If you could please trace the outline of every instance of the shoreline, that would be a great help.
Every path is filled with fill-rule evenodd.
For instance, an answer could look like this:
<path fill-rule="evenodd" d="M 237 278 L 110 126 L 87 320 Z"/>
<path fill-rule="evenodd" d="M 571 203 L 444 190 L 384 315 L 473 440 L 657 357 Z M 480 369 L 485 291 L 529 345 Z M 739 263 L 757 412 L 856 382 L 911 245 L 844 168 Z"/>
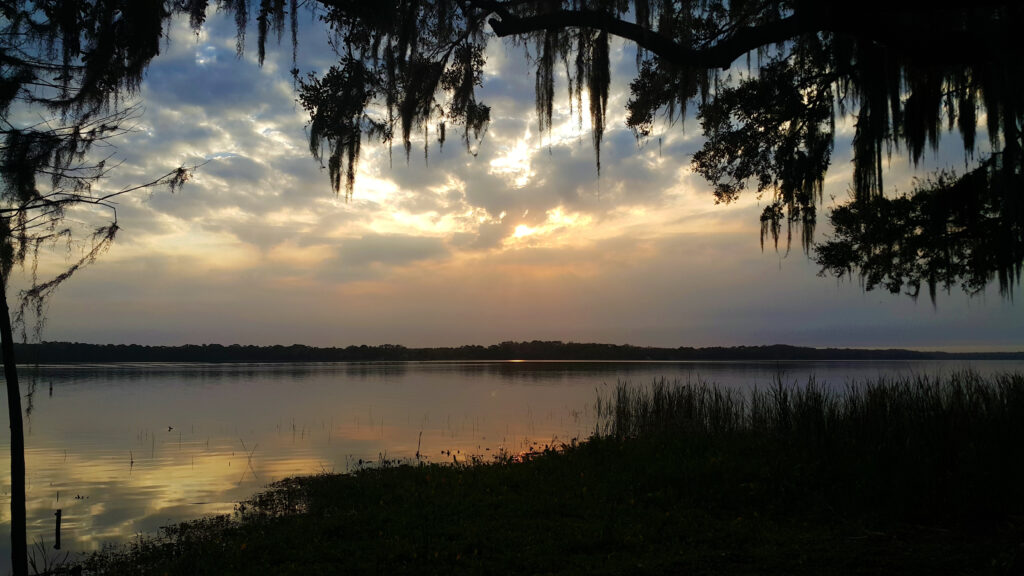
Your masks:
<path fill-rule="evenodd" d="M 508 342 L 487 346 L 471 345 L 456 347 L 416 348 L 394 345 L 333 347 L 228 345 L 212 344 L 175 346 L 107 345 L 61 342 L 15 344 L 15 356 L 20 364 L 115 363 L 248 363 L 343 362 L 350 363 L 373 362 L 491 362 L 495 361 L 620 362 L 838 361 L 881 360 L 1024 360 L 1024 352 L 949 352 L 896 349 L 823 348 L 778 345 L 693 348 L 689 347 L 667 348 L 609 344 L 550 341 Z"/>
<path fill-rule="evenodd" d="M 1019 457 L 1019 438 L 1024 436 L 1024 374 L 987 379 L 961 373 L 942 379 L 912 378 L 868 388 L 854 398 L 839 399 L 811 385 L 798 390 L 772 389 L 745 403 L 711 386 L 625 388 L 600 401 L 608 428 L 586 440 L 518 462 L 510 455 L 458 465 L 384 463 L 343 475 L 318 475 L 282 480 L 240 505 L 235 517 L 205 518 L 168 527 L 163 532 L 87 558 L 84 564 L 91 574 L 394 573 L 398 574 L 585 573 L 807 574 L 938 573 L 1016 574 L 1024 567 L 1024 493 L 1024 464 Z"/>

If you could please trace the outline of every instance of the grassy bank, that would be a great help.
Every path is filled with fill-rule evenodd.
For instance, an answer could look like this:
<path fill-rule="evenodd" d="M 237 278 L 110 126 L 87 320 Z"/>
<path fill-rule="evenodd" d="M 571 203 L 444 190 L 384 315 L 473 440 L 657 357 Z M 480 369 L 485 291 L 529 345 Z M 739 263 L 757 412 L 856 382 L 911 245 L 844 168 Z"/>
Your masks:
<path fill-rule="evenodd" d="M 812 382 L 799 388 L 781 386 L 743 396 L 711 386 L 662 383 L 636 387 L 624 385 L 599 402 L 600 430 L 591 440 L 519 462 L 510 456 L 468 465 L 384 465 L 347 475 L 327 475 L 285 480 L 241 506 L 237 518 L 209 518 L 167 528 L 158 538 L 145 538 L 87 559 L 86 572 L 97 574 L 575 573 L 806 574 L 1020 574 L 1024 567 L 1024 375 L 984 379 L 966 372 L 939 379 L 920 378 L 869 383 L 833 396 Z"/>

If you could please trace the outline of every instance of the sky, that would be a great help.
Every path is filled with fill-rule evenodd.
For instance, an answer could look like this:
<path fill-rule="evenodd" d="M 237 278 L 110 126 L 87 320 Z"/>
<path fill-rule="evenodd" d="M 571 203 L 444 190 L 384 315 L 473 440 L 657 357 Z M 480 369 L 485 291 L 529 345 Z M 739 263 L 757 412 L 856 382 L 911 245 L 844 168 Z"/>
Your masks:
<path fill-rule="evenodd" d="M 996 286 L 970 298 L 958 288 L 931 301 L 864 289 L 856 278 L 823 278 L 797 245 L 788 253 L 760 246 L 758 217 L 763 203 L 752 192 L 730 205 L 715 205 L 709 184 L 690 170 L 690 157 L 702 146 L 699 124 L 691 117 L 680 123 L 661 122 L 656 135 L 641 147 L 624 123 L 628 84 L 636 70 L 632 50 L 619 46 L 612 55 L 613 83 L 598 176 L 587 118 L 580 127 L 562 81 L 551 134 L 539 134 L 534 109 L 534 75 L 521 50 L 492 39 L 479 98 L 491 107 L 491 122 L 484 138 L 469 155 L 451 126 L 443 149 L 431 134 L 426 160 L 421 136 L 407 162 L 399 143 L 393 149 L 366 141 L 351 199 L 333 193 L 326 173 L 309 153 L 305 113 L 296 102 L 289 42 L 268 52 L 264 66 L 257 66 L 254 30 L 244 56 L 236 57 L 233 21 L 217 13 L 198 36 L 179 20 L 148 71 L 138 98 L 144 109 L 133 132 L 117 143 L 120 165 L 100 187 L 111 190 L 148 181 L 180 165 L 202 164 L 180 192 L 156 190 L 119 198 L 119 236 L 109 251 L 62 286 L 48 302 L 42 340 L 165 345 L 220 343 L 337 346 L 390 343 L 411 346 L 451 346 L 537 339 L 675 347 L 786 344 L 822 347 L 890 347 L 945 350 L 1024 350 L 1024 305 L 1000 296 Z M 841 124 L 825 189 L 826 207 L 849 197 L 851 128 Z M 333 60 L 323 29 L 307 16 L 302 18 L 298 68 L 322 72 Z M 958 135 L 947 134 L 924 168 L 963 167 Z M 54 274 L 73 260 L 77 249 L 58 245 L 40 256 L 39 275 Z M 886 174 L 886 184 L 907 191 L 916 171 L 897 153 Z M 818 240 L 828 233 L 823 210 L 819 212 Z M 94 215 L 79 210 L 70 217 L 89 224 Z"/>

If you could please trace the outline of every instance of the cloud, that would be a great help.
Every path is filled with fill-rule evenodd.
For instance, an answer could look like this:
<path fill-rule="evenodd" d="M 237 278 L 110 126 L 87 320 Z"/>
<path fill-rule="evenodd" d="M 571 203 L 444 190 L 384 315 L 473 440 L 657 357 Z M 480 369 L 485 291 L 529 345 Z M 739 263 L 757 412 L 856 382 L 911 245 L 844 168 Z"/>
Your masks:
<path fill-rule="evenodd" d="M 440 239 L 397 235 L 368 235 L 343 241 L 339 254 L 339 262 L 346 266 L 364 266 L 372 264 L 401 265 L 421 260 L 435 258 L 444 255 L 447 251 Z"/>

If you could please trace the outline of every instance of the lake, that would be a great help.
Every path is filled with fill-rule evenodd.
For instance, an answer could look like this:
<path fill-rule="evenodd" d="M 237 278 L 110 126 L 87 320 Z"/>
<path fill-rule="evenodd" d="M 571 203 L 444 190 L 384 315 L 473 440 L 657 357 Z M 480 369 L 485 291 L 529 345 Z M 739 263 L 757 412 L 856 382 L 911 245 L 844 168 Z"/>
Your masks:
<path fill-rule="evenodd" d="M 1024 372 L 1024 361 L 812 361 L 796 362 L 456 362 L 332 364 L 108 364 L 22 367 L 23 391 L 31 393 L 31 411 L 25 422 L 29 537 L 53 553 L 55 510 L 62 510 L 62 550 L 74 553 L 96 549 L 108 542 L 124 542 L 138 534 L 155 532 L 160 526 L 208 514 L 231 513 L 236 503 L 272 482 L 289 476 L 348 471 L 383 458 L 443 462 L 532 450 L 587 437 L 595 430 L 595 400 L 621 381 L 640 386 L 659 378 L 714 382 L 733 389 L 770 386 L 777 376 L 787 383 L 805 383 L 812 375 L 817 382 L 843 390 L 847 383 L 885 376 L 934 375 L 969 368 L 981 373 Z M 10 477 L 8 437 L 1 437 L 2 531 L 0 535 L 0 574 L 9 572 Z"/>

